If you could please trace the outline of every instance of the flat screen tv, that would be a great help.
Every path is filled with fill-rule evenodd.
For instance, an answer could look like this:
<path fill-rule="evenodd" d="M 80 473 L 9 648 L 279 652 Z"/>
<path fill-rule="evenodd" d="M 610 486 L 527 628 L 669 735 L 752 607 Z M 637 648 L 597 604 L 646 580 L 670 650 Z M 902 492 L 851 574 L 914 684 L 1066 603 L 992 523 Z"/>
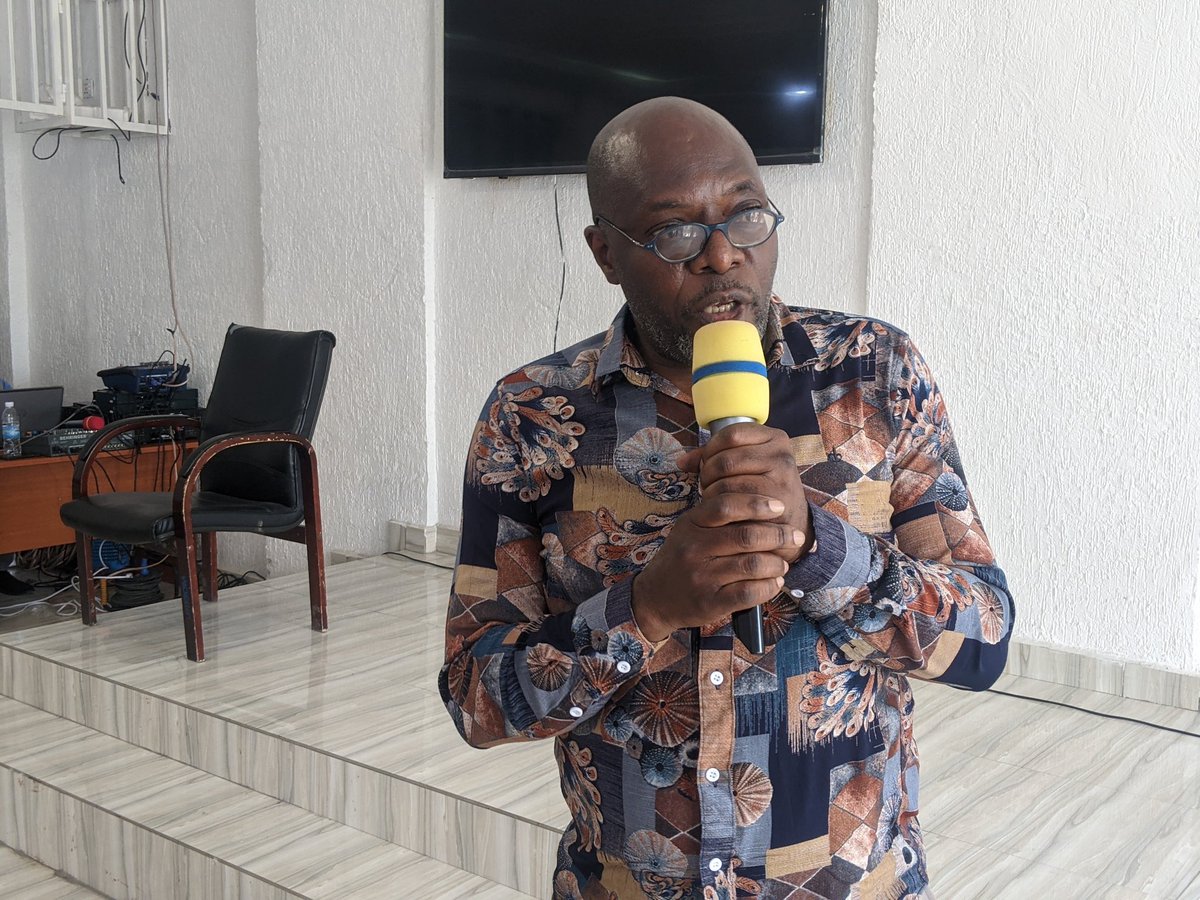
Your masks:
<path fill-rule="evenodd" d="M 602 3 L 579 0 L 444 0 L 444 173 L 447 178 L 583 172 L 591 140 L 606 121 L 630 104 L 656 96 L 674 95 L 692 98 L 721 112 L 745 135 L 761 164 L 820 162 L 825 100 L 826 0 L 606 0 Z"/>

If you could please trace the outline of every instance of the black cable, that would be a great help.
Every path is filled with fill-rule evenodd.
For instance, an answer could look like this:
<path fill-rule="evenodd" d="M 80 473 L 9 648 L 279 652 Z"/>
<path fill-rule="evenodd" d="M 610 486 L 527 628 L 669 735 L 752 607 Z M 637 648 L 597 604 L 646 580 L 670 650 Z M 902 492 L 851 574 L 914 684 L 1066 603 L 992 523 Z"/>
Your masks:
<path fill-rule="evenodd" d="M 115 142 L 117 163 L 119 181 L 124 185 L 126 181 L 123 176 L 120 144 L 116 135 L 110 135 Z M 131 140 L 131 136 L 129 132 L 125 131 L 117 121 L 107 116 L 107 120 L 113 124 L 125 139 L 127 142 Z"/>
<path fill-rule="evenodd" d="M 41 132 L 35 140 L 31 149 L 32 155 L 37 159 L 41 161 L 45 161 L 53 158 L 59 151 L 61 144 L 61 136 L 63 132 L 80 129 L 73 126 L 58 126 Z M 37 152 L 37 148 L 42 139 L 52 132 L 56 137 L 56 143 L 53 151 L 45 156 L 40 156 Z"/>
<path fill-rule="evenodd" d="M 135 47 L 137 59 L 141 72 L 141 84 L 136 100 L 140 101 L 147 92 L 148 88 L 148 72 L 142 52 L 142 38 L 145 30 L 147 7 L 144 3 L 137 33 L 135 37 Z M 157 96 L 151 91 L 151 97 L 157 100 Z"/>
<path fill-rule="evenodd" d="M 156 570 L 151 570 L 143 574 L 133 574 L 128 577 L 108 581 L 109 606 L 114 609 L 129 608 L 163 600 L 160 584 L 160 573 Z"/>
<path fill-rule="evenodd" d="M 1196 738 L 1200 738 L 1200 733 L 1174 728 L 1170 726 L 1161 725 L 1134 718 L 1107 713 L 1062 702 L 1003 691 L 992 688 L 988 692 L 1013 698 L 1026 700 L 1065 708 L 1105 718 L 1137 724 L 1164 731 Z"/>
<path fill-rule="evenodd" d="M 111 117 L 107 117 L 107 120 L 113 124 L 125 139 L 127 142 L 131 140 L 131 134 L 121 127 L 119 123 Z"/>
<path fill-rule="evenodd" d="M 112 492 L 117 492 L 117 489 L 113 480 L 98 458 L 93 469 L 93 476 L 98 469 L 101 473 L 103 473 L 107 481 Z M 100 486 L 98 478 L 96 482 L 97 493 L 99 493 Z"/>
<path fill-rule="evenodd" d="M 223 572 L 218 575 L 218 590 L 247 585 L 251 583 L 246 576 L 253 575 L 257 576 L 259 580 L 266 580 L 261 574 L 253 570 L 249 570 L 241 575 L 234 575 L 233 573 Z"/>
<path fill-rule="evenodd" d="M 552 349 L 557 352 L 558 346 L 558 337 L 562 306 L 565 293 L 566 267 L 566 262 L 562 228 L 559 206 L 559 200 L 557 176 L 554 176 L 554 206 L 558 241 L 560 252 L 561 269 L 560 292 L 557 304 Z"/>
<path fill-rule="evenodd" d="M 388 556 L 393 556 L 410 560 L 419 563 L 432 566 L 444 570 L 453 570 L 455 566 L 446 565 L 427 559 L 422 559 L 416 556 L 400 551 L 385 551 L 383 555 Z"/>

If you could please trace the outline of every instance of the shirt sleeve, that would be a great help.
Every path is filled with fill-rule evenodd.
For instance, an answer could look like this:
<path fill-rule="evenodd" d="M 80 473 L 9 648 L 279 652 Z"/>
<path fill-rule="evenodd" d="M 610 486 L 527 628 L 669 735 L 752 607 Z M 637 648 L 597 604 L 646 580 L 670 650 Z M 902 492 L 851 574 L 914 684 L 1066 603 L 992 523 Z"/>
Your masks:
<path fill-rule="evenodd" d="M 902 338 L 892 367 L 889 389 L 895 433 L 887 452 L 892 464 L 891 536 L 866 535 L 836 515 L 810 503 L 817 550 L 795 563 L 784 580 L 804 613 L 816 623 L 823 634 L 849 657 L 973 690 L 987 690 L 1003 672 L 1015 612 L 1004 572 L 997 564 L 965 479 L 943 397 L 924 359 L 906 336 Z"/>
<path fill-rule="evenodd" d="M 462 532 L 448 610 L 445 660 L 438 679 L 439 691 L 461 735 L 475 747 L 556 736 L 594 719 L 618 691 L 641 675 L 655 648 L 638 629 L 631 610 L 631 578 L 617 583 L 572 608 L 552 610 L 548 594 L 536 502 L 549 489 L 535 423 L 523 420 L 520 389 L 501 381 L 485 405 L 474 432 L 464 480 Z"/>

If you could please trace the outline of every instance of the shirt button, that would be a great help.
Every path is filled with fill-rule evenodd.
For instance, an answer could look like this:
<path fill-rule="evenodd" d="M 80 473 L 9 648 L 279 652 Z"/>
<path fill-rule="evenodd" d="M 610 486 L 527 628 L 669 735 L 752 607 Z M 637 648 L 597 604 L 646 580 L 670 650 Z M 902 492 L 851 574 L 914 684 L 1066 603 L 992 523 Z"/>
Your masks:
<path fill-rule="evenodd" d="M 631 668 L 630 662 L 623 660 L 617 662 L 616 667 L 621 674 L 626 674 L 630 672 Z"/>
<path fill-rule="evenodd" d="M 710 680 L 713 685 L 718 686 L 722 685 L 724 681 L 724 676 L 722 672 L 718 671 L 715 671 L 710 674 Z"/>
<path fill-rule="evenodd" d="M 793 598 L 798 600 L 804 598 L 805 594 L 804 590 L 798 589 L 792 589 L 789 593 Z"/>
<path fill-rule="evenodd" d="M 705 772 L 705 778 L 711 783 L 716 783 L 720 778 L 720 771 L 715 768 L 708 768 Z"/>
<path fill-rule="evenodd" d="M 716 872 L 720 871 L 722 867 L 722 863 L 720 859 L 714 857 L 709 861 L 708 866 L 711 872 Z"/>
<path fill-rule="evenodd" d="M 580 718 L 583 714 L 583 709 L 577 706 L 570 707 L 569 714 L 574 718 Z"/>

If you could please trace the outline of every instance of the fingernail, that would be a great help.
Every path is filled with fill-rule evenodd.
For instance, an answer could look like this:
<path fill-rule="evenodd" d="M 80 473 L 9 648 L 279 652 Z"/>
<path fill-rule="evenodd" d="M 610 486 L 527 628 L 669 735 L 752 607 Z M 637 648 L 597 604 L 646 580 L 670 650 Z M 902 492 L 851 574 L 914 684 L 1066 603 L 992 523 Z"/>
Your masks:
<path fill-rule="evenodd" d="M 784 503 L 778 500 L 773 499 L 768 501 L 768 507 L 771 512 L 777 513 L 781 513 L 784 511 L 785 507 Z"/>
<path fill-rule="evenodd" d="M 781 589 L 784 585 L 785 581 L 784 577 L 776 577 L 776 587 Z"/>
<path fill-rule="evenodd" d="M 800 546 L 803 544 L 804 536 L 799 530 L 793 530 L 792 535 L 792 544 L 796 546 Z"/>

